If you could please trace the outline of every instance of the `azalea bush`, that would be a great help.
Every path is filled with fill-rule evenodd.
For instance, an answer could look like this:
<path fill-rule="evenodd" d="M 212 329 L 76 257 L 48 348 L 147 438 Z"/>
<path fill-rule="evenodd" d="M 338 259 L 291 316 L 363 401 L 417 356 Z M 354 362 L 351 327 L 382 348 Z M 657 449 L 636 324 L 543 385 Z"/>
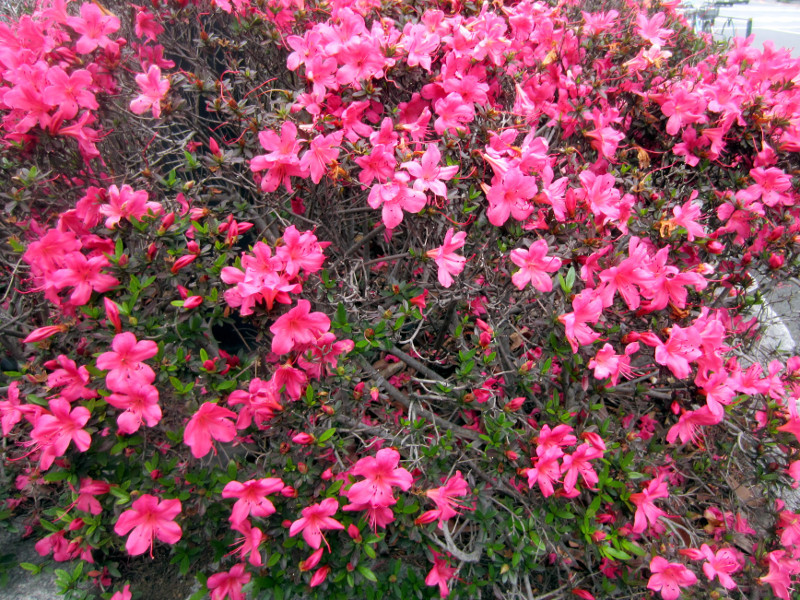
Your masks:
<path fill-rule="evenodd" d="M 157 598 L 160 590 L 145 590 L 146 570 L 170 564 L 168 587 L 186 583 L 186 596 L 222 598 L 779 598 L 787 600 L 800 572 L 800 511 L 792 492 L 800 478 L 800 360 L 789 347 L 763 352 L 762 294 L 797 279 L 800 232 L 797 185 L 800 143 L 800 64 L 785 51 L 739 39 L 726 46 L 690 30 L 674 2 L 382 2 L 378 0 L 155 0 L 148 6 L 53 1 L 20 8 L 0 24 L 3 203 L 2 360 L 3 518 L 6 525 L 33 539 L 46 564 L 22 564 L 30 572 L 53 568 L 66 598 Z"/>

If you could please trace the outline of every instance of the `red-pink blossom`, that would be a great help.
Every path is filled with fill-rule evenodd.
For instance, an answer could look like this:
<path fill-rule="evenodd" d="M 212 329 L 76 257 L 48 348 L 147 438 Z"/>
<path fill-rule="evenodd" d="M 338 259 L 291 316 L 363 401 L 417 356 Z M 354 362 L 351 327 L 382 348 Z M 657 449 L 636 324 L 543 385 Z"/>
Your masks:
<path fill-rule="evenodd" d="M 547 256 L 549 249 L 546 240 L 536 240 L 527 250 L 520 248 L 512 250 L 510 254 L 511 261 L 521 268 L 512 275 L 512 282 L 521 291 L 529 283 L 540 292 L 550 292 L 552 288 L 552 279 L 546 274 L 556 272 L 560 267 L 562 262 L 559 258 Z"/>
<path fill-rule="evenodd" d="M 413 482 L 413 478 L 407 470 L 398 466 L 401 457 L 396 450 L 389 448 L 383 448 L 377 452 L 375 457 L 365 457 L 359 460 L 351 471 L 352 475 L 365 477 L 364 480 L 354 483 L 345 493 L 351 502 L 357 504 L 367 504 L 377 507 L 387 507 L 397 503 L 393 496 L 392 487 L 399 487 L 403 490 L 408 490 Z"/>
<path fill-rule="evenodd" d="M 330 548 L 321 530 L 343 530 L 344 526 L 331 517 L 339 510 L 338 501 L 334 498 L 327 498 L 321 502 L 307 507 L 302 510 L 302 517 L 291 524 L 289 534 L 291 538 L 302 531 L 305 542 L 314 549 L 320 548 L 323 539 L 330 552 Z"/>
<path fill-rule="evenodd" d="M 122 536 L 130 533 L 126 545 L 127 552 L 133 556 L 142 554 L 149 549 L 151 558 L 154 539 L 170 544 L 174 544 L 180 540 L 182 535 L 181 527 L 173 520 L 181 511 L 181 502 L 177 499 L 160 500 L 149 494 L 144 494 L 132 502 L 132 507 L 121 514 L 114 528 L 116 534 Z"/>
<path fill-rule="evenodd" d="M 170 88 L 170 84 L 168 79 L 162 79 L 161 69 L 156 65 L 150 65 L 146 73 L 139 74 L 134 78 L 142 93 L 130 102 L 130 110 L 135 114 L 141 115 L 150 109 L 154 118 L 160 117 L 161 113 L 161 102 L 165 97 Z"/>
<path fill-rule="evenodd" d="M 430 571 L 426 577 L 425 582 L 428 586 L 439 586 L 440 598 L 446 598 L 449 594 L 449 582 L 455 575 L 457 569 L 450 566 L 450 561 L 443 556 L 433 551 L 434 559 L 434 564 Z"/>
<path fill-rule="evenodd" d="M 433 259 L 438 267 L 438 278 L 439 282 L 443 287 L 448 288 L 452 285 L 453 281 L 452 276 L 462 272 L 466 261 L 465 257 L 454 252 L 463 247 L 466 239 L 466 232 L 462 231 L 455 233 L 453 228 L 449 228 L 447 232 L 443 243 L 440 247 L 433 249 L 427 251 L 426 256 Z"/>
<path fill-rule="evenodd" d="M 206 584 L 211 594 L 211 600 L 223 600 L 228 597 L 231 600 L 246 600 L 242 591 L 242 587 L 251 580 L 251 574 L 245 571 L 245 563 L 239 563 L 226 572 L 217 573 L 209 577 Z"/>
<path fill-rule="evenodd" d="M 677 600 L 681 593 L 680 587 L 688 587 L 697 583 L 697 579 L 695 575 L 681 563 L 671 563 L 662 557 L 655 556 L 651 561 L 650 568 L 652 574 L 648 582 L 647 588 L 661 593 L 664 600 Z"/>
<path fill-rule="evenodd" d="M 195 458 L 203 458 L 212 448 L 212 439 L 223 442 L 231 442 L 236 436 L 236 430 L 233 420 L 238 416 L 232 411 L 212 402 L 205 402 L 191 418 L 184 431 L 184 443 L 190 446 L 192 454 Z"/>
<path fill-rule="evenodd" d="M 310 312 L 310 301 L 301 298 L 295 307 L 277 319 L 270 329 L 273 335 L 272 350 L 275 354 L 286 354 L 294 349 L 303 350 L 314 343 L 318 337 L 330 329 L 330 319 L 322 312 Z"/>

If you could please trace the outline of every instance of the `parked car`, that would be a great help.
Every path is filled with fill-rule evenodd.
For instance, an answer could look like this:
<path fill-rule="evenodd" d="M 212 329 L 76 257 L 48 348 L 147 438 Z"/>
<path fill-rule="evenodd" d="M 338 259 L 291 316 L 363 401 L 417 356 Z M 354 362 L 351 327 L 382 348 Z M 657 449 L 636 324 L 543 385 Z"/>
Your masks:
<path fill-rule="evenodd" d="M 736 4 L 749 4 L 749 0 L 715 0 L 713 4 L 716 6 L 732 6 Z"/>

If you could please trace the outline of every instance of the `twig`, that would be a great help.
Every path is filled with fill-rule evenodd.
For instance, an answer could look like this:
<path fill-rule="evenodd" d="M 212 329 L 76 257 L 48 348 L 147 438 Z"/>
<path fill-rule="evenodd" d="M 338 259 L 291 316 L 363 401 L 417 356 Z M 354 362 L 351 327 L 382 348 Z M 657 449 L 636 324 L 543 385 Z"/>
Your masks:
<path fill-rule="evenodd" d="M 419 361 L 404 352 L 395 346 L 391 347 L 387 352 L 398 358 L 408 365 L 428 378 L 439 382 L 446 383 L 446 380 L 438 374 L 430 369 Z"/>
<path fill-rule="evenodd" d="M 432 422 L 436 425 L 451 431 L 451 432 L 459 437 L 476 441 L 480 440 L 478 433 L 460 426 L 440 417 L 421 407 L 415 407 L 415 411 L 422 417 Z M 366 360 L 363 356 L 359 356 L 360 360 L 365 370 L 386 393 L 402 405 L 408 410 L 411 408 L 411 401 L 408 397 L 382 377 Z"/>

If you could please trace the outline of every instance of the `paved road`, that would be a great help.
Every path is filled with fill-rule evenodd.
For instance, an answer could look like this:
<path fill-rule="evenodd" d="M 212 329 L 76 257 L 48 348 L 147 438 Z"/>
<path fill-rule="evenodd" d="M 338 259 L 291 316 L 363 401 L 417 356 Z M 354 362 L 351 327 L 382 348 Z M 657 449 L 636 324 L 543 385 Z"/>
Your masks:
<path fill-rule="evenodd" d="M 752 19 L 752 32 L 755 36 L 754 45 L 760 48 L 765 41 L 772 41 L 776 47 L 786 47 L 793 50 L 792 55 L 800 59 L 800 2 L 778 2 L 774 0 L 750 0 L 749 5 L 719 6 L 719 15 L 715 20 L 715 30 L 719 33 L 721 29 L 726 38 L 732 34 L 744 36 L 746 31 L 746 25 L 747 19 Z M 691 0 L 694 7 L 705 3 L 700 0 Z"/>

